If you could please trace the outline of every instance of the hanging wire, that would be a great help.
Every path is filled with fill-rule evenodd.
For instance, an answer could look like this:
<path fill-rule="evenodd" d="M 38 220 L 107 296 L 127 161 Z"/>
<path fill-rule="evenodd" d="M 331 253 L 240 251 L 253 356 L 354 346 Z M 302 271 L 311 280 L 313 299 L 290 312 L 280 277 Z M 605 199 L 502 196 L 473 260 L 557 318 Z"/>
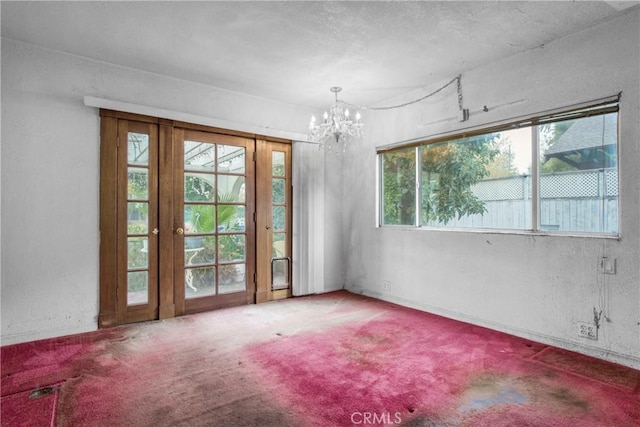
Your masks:
<path fill-rule="evenodd" d="M 450 86 L 455 82 L 457 82 L 458 103 L 460 110 L 463 110 L 463 103 L 462 92 L 461 79 L 462 75 L 460 74 L 441 87 L 430 93 L 418 99 L 401 104 L 389 106 L 377 107 L 369 107 L 352 104 L 341 101 L 346 105 L 353 108 L 363 110 L 389 110 L 393 109 L 402 108 L 422 101 L 437 94 L 443 90 Z"/>

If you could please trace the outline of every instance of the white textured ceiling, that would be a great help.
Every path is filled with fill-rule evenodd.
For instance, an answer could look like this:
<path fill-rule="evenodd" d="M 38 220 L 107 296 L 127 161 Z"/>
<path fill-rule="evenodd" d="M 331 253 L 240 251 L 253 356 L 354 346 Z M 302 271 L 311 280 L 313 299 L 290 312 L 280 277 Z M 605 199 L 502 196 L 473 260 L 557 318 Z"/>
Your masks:
<path fill-rule="evenodd" d="M 1 1 L 2 36 L 94 59 L 266 98 L 322 109 L 333 99 L 328 87 L 342 85 L 341 99 L 361 105 L 371 105 L 402 93 L 449 79 L 460 73 L 547 43 L 555 39 L 585 29 L 614 16 L 639 2 L 602 1 L 504 2 L 467 1 L 366 2 L 9 2 Z"/>

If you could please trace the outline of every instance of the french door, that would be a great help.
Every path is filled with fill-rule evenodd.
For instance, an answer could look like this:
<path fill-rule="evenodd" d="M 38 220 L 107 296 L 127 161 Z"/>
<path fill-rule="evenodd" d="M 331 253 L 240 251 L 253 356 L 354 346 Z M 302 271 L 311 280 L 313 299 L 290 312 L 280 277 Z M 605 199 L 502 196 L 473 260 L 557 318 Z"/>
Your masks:
<path fill-rule="evenodd" d="M 118 311 L 121 316 L 120 323 L 126 323 L 146 320 L 158 317 L 158 288 L 155 284 L 158 280 L 158 189 L 157 180 L 158 138 L 157 127 L 147 123 L 120 120 L 118 124 L 118 141 L 123 142 L 122 147 L 117 153 L 117 163 L 122 166 L 117 171 L 117 193 L 123 202 L 117 205 L 116 215 L 118 225 L 116 243 L 120 250 L 117 255 L 117 295 L 121 296 L 118 301 Z"/>
<path fill-rule="evenodd" d="M 231 135 L 212 128 L 123 113 L 101 110 L 101 127 L 100 310 L 99 327 L 171 317 L 229 306 L 265 301 L 291 296 L 291 167 L 290 144 L 238 133 Z"/>
<path fill-rule="evenodd" d="M 175 129 L 174 137 L 173 189 L 174 193 L 173 232 L 175 298 L 178 304 L 178 313 L 189 313 L 251 302 L 255 294 L 255 284 L 253 280 L 255 247 L 254 204 L 254 140 L 240 137 L 180 129 Z"/>
<path fill-rule="evenodd" d="M 257 186 L 257 201 L 259 208 L 257 214 L 257 255 L 259 261 L 257 267 L 257 302 L 286 298 L 292 295 L 291 278 L 292 267 L 291 258 L 292 249 L 291 244 L 292 216 L 291 201 L 292 197 L 291 172 L 291 145 L 263 140 L 257 140 L 258 173 Z"/>

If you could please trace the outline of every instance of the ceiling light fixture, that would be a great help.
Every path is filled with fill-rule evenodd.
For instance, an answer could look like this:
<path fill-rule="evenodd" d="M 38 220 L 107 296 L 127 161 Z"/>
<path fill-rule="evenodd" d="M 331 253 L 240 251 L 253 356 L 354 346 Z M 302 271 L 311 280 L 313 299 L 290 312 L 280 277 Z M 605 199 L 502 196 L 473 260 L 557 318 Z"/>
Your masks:
<path fill-rule="evenodd" d="M 346 142 L 353 137 L 358 138 L 363 135 L 363 125 L 359 111 L 355 116 L 355 121 L 351 119 L 349 110 L 345 102 L 338 100 L 338 94 L 342 89 L 339 87 L 331 87 L 329 90 L 335 94 L 335 103 L 323 114 L 323 123 L 316 123 L 316 117 L 312 116 L 309 128 L 309 140 L 316 142 L 322 147 L 329 151 L 336 150 L 342 145 L 342 152 L 346 147 Z"/>
<path fill-rule="evenodd" d="M 469 110 L 464 108 L 463 104 L 462 83 L 461 84 L 462 74 L 458 75 L 442 86 L 420 98 L 397 105 L 376 107 L 367 107 L 351 104 L 338 100 L 338 94 L 342 89 L 339 87 L 331 87 L 329 90 L 335 94 L 335 103 L 324 114 L 322 123 L 316 123 L 315 115 L 311 117 L 308 137 L 309 141 L 319 144 L 320 148 L 324 148 L 329 151 L 336 150 L 342 145 L 342 151 L 344 152 L 346 148 L 346 142 L 353 137 L 360 138 L 364 133 L 360 113 L 356 112 L 355 121 L 351 119 L 348 106 L 359 110 L 387 110 L 401 108 L 420 102 L 437 94 L 455 83 L 457 91 L 458 105 L 460 112 L 460 117 L 462 122 L 469 120 Z"/>

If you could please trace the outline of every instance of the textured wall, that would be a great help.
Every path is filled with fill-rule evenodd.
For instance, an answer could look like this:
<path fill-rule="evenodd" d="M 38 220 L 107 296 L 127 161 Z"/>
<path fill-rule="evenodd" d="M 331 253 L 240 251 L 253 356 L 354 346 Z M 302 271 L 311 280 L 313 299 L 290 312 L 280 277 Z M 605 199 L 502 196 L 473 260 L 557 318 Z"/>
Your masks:
<path fill-rule="evenodd" d="M 505 331 L 634 366 L 640 368 L 640 204 L 639 93 L 640 71 L 639 13 L 637 9 L 616 19 L 499 62 L 464 73 L 462 81 L 465 107 L 474 112 L 487 106 L 490 112 L 473 114 L 468 122 L 461 123 L 456 118 L 458 105 L 454 87 L 426 101 L 400 110 L 366 112 L 367 136 L 344 160 L 350 167 L 344 169 L 343 226 L 347 289 Z M 622 91 L 620 110 L 620 239 L 615 239 L 436 230 L 376 228 L 376 147 L 484 125 L 614 95 Z M 577 337 L 577 322 L 592 322 L 594 307 L 610 320 L 603 320 L 598 342 Z M 605 275 L 598 272 L 598 262 L 602 256 L 617 258 L 617 275 Z M 399 103 L 418 98 L 446 82 L 441 82 L 394 100 Z M 383 281 L 391 281 L 390 291 L 384 291 Z"/>
<path fill-rule="evenodd" d="M 82 105 L 86 95 L 234 122 L 250 119 L 249 129 L 260 127 L 304 133 L 311 113 L 290 105 L 242 95 L 205 86 L 68 55 L 3 38 L 2 43 L 2 296 L 2 344 L 6 344 L 97 329 L 98 289 L 99 143 L 99 118 L 97 109 Z"/>

